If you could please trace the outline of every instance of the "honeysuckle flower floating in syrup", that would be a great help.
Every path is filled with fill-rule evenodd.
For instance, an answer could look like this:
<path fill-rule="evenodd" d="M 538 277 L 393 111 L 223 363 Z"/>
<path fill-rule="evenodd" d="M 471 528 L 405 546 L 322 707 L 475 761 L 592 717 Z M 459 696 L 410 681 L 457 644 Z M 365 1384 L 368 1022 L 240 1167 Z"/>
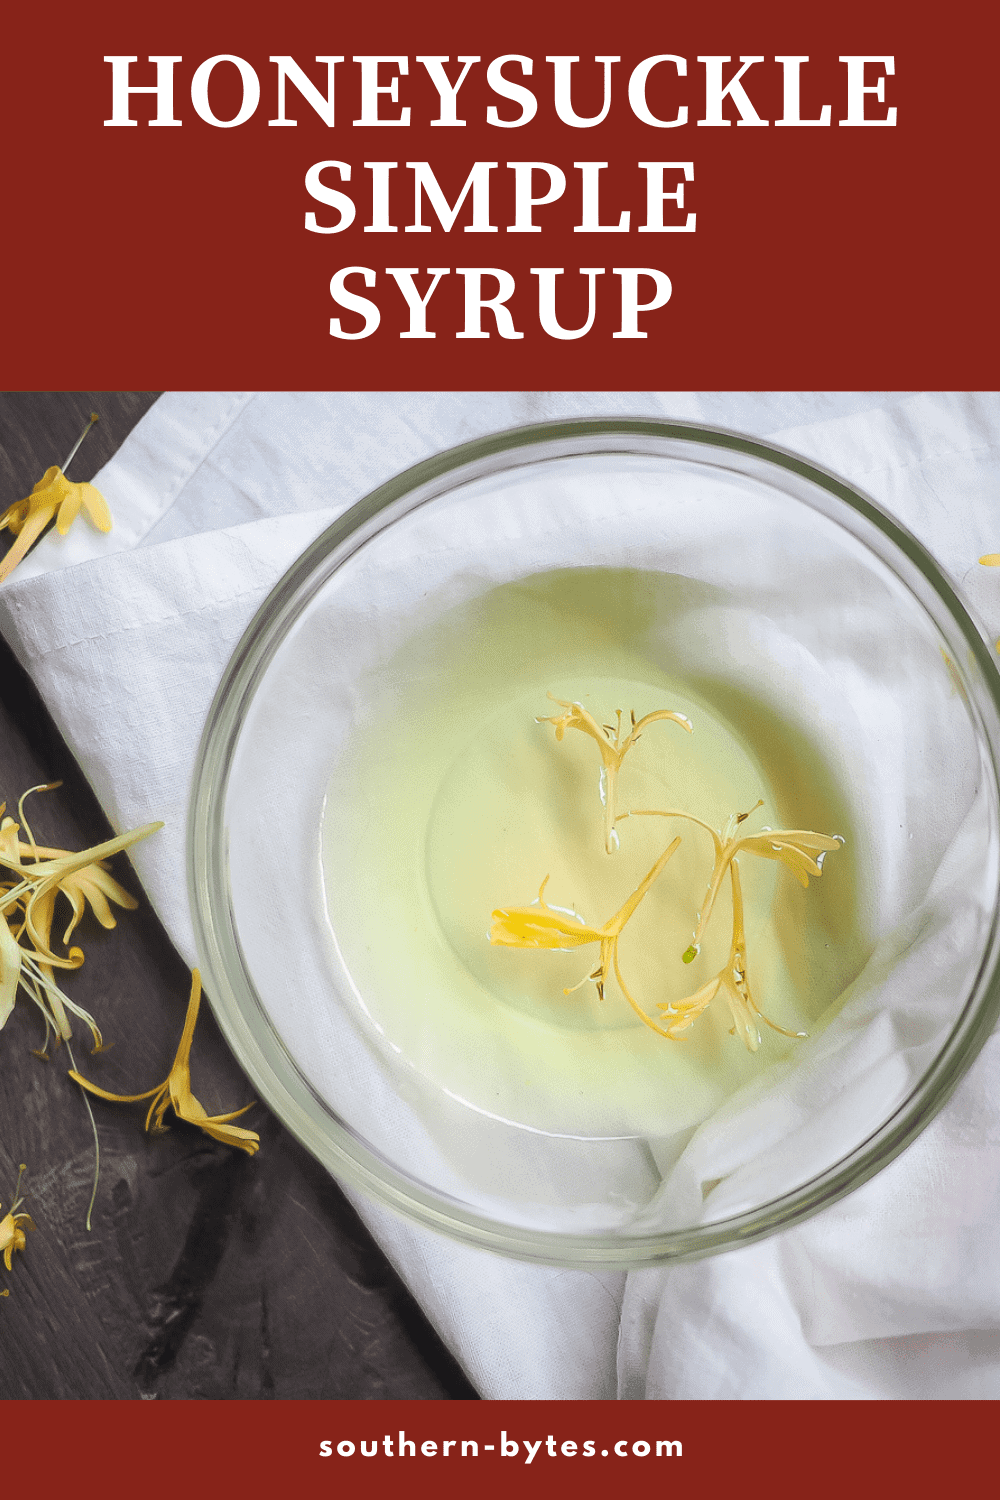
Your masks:
<path fill-rule="evenodd" d="M 557 741 L 561 741 L 567 728 L 574 728 L 590 736 L 598 744 L 602 762 L 600 789 L 605 811 L 604 820 L 605 849 L 610 855 L 618 845 L 616 802 L 618 774 L 627 753 L 638 741 L 644 728 L 657 720 L 672 720 L 691 734 L 693 725 L 685 715 L 669 710 L 655 710 L 637 721 L 634 712 L 630 713 L 631 726 L 628 734 L 622 739 L 622 711 L 616 710 L 616 725 L 599 725 L 582 703 L 560 700 L 550 693 L 549 697 L 566 711 L 561 715 L 536 719 L 536 723 L 549 723 L 555 726 Z"/>
<path fill-rule="evenodd" d="M 10 575 L 53 519 L 60 534 L 65 535 L 82 508 L 99 531 L 108 532 L 112 525 L 111 515 L 104 497 L 92 484 L 86 482 L 74 483 L 67 479 L 64 471 L 92 425 L 100 418 L 92 412 L 90 420 L 62 467 L 51 466 L 35 485 L 30 496 L 11 505 L 0 516 L 0 530 L 9 529 L 17 539 L 0 562 L 0 584 Z"/>
<path fill-rule="evenodd" d="M 20 1193 L 21 1182 L 27 1169 L 25 1165 L 21 1163 L 13 1200 L 10 1210 L 4 1218 L 0 1219 L 0 1252 L 7 1270 L 12 1270 L 12 1257 L 15 1252 L 24 1250 L 26 1243 L 25 1230 L 34 1230 L 36 1227 L 29 1214 L 19 1211 L 24 1200 Z M 0 1296 L 8 1296 L 8 1290 L 0 1291 Z"/>
<path fill-rule="evenodd" d="M 605 986 L 612 971 L 627 1002 L 648 1028 L 664 1036 L 670 1035 L 648 1016 L 629 991 L 621 974 L 618 959 L 619 939 L 626 924 L 681 842 L 676 836 L 636 889 L 616 914 L 600 928 L 589 927 L 547 905 L 543 897 L 548 877 L 541 884 L 537 905 L 495 910 L 489 936 L 491 944 L 510 947 L 565 950 L 595 943 L 600 943 L 600 957 L 597 965 L 579 984 L 595 981 L 599 998 L 603 1000 Z"/>
<path fill-rule="evenodd" d="M 721 837 L 713 833 L 715 848 L 715 864 L 695 930 L 692 944 L 683 956 L 685 962 L 690 962 L 696 955 L 715 903 L 724 875 L 737 855 L 746 852 L 783 863 L 803 887 L 808 887 L 810 876 L 820 877 L 826 854 L 841 849 L 844 839 L 804 830 L 773 830 L 766 828 L 757 833 L 737 835 L 737 829 L 764 803 L 761 799 L 750 812 L 732 815 Z"/>
<path fill-rule="evenodd" d="M 171 1107 L 177 1117 L 197 1126 L 214 1139 L 254 1155 L 259 1148 L 259 1136 L 254 1132 L 236 1126 L 231 1123 L 253 1107 L 253 1103 L 229 1113 L 209 1116 L 190 1090 L 190 1052 L 199 1010 L 201 991 L 200 972 L 194 969 L 189 1003 L 181 1038 L 175 1058 L 166 1080 L 152 1089 L 136 1095 L 118 1095 L 103 1089 L 86 1079 L 73 1068 L 68 1075 L 91 1094 L 111 1102 L 131 1103 L 151 1100 L 145 1123 L 146 1130 L 153 1134 L 165 1133 L 168 1128 L 163 1122 L 167 1109 Z"/>
<path fill-rule="evenodd" d="M 733 929 L 730 950 L 725 964 L 715 977 L 693 994 L 679 1001 L 661 1003 L 657 1006 L 667 1024 L 667 1035 L 676 1040 L 684 1034 L 721 989 L 729 1005 L 734 1024 L 731 1031 L 741 1037 L 748 1050 L 756 1051 L 762 1042 L 757 1019 L 780 1034 L 797 1039 L 804 1039 L 806 1033 L 789 1031 L 772 1021 L 758 1006 L 750 989 L 741 884 L 736 861 L 731 859 L 728 866 L 731 882 L 733 909 Z"/>
<path fill-rule="evenodd" d="M 733 814 L 721 836 L 701 819 L 677 810 L 634 810 L 625 816 L 654 816 L 685 819 L 703 828 L 713 839 L 715 863 L 692 943 L 681 957 L 684 963 L 692 962 L 697 956 L 725 874 L 730 873 L 733 923 L 730 951 L 725 964 L 716 976 L 684 999 L 657 1004 L 663 1018 L 667 1023 L 666 1034 L 673 1040 L 679 1039 L 722 989 L 729 1004 L 734 1023 L 732 1031 L 740 1036 L 749 1050 L 756 1051 L 761 1040 L 757 1019 L 783 1035 L 801 1038 L 806 1034 L 787 1031 L 769 1019 L 756 1003 L 749 985 L 743 898 L 736 856 L 744 851 L 784 863 L 804 887 L 808 887 L 810 876 L 821 876 L 825 855 L 843 847 L 843 839 L 802 830 L 765 830 L 736 837 L 737 829 L 763 804 L 761 800 L 749 813 Z"/>
<path fill-rule="evenodd" d="M 632 712 L 630 732 L 623 738 L 620 711 L 615 725 L 599 725 L 582 705 L 549 696 L 566 712 L 537 722 L 553 723 L 559 741 L 571 727 L 592 737 L 601 749 L 605 844 L 608 853 L 619 845 L 616 825 L 633 816 L 683 819 L 709 834 L 714 854 L 714 864 L 691 944 L 681 957 L 685 965 L 695 960 L 724 879 L 728 872 L 732 894 L 732 935 L 728 957 L 718 974 L 683 999 L 657 1003 L 664 1025 L 658 1025 L 642 1010 L 625 985 L 618 963 L 618 943 L 623 927 L 680 842 L 677 837 L 617 915 L 601 928 L 589 927 L 570 913 L 563 914 L 545 903 L 543 880 L 537 903 L 529 907 L 494 910 L 489 939 L 495 945 L 529 948 L 568 949 L 599 942 L 599 963 L 585 979 L 596 982 L 600 999 L 612 972 L 627 1001 L 648 1028 L 671 1040 L 680 1040 L 721 991 L 728 1003 L 733 1020 L 732 1033 L 738 1033 L 748 1049 L 756 1052 L 761 1042 L 758 1020 L 786 1036 L 801 1038 L 805 1033 L 787 1031 L 768 1018 L 757 1004 L 749 983 L 743 899 L 737 857 L 745 853 L 784 863 L 804 887 L 822 872 L 825 856 L 843 846 L 843 839 L 806 830 L 762 830 L 752 834 L 738 831 L 763 801 L 748 812 L 732 815 L 721 833 L 692 813 L 677 809 L 634 809 L 618 815 L 615 809 L 617 775 L 624 757 L 646 725 L 660 719 L 673 719 L 690 732 L 692 727 L 685 716 L 664 709 L 651 713 L 637 722 Z"/>

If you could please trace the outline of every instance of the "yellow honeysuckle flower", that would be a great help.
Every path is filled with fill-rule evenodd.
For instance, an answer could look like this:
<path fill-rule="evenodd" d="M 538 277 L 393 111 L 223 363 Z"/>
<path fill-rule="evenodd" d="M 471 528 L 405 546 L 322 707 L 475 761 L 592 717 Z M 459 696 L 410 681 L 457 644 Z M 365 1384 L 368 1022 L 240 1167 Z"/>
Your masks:
<path fill-rule="evenodd" d="M 10 1210 L 4 1218 L 0 1220 L 0 1252 L 3 1256 L 4 1264 L 9 1272 L 12 1268 L 12 1257 L 15 1252 L 24 1250 L 26 1243 L 25 1229 L 34 1231 L 36 1227 L 29 1214 L 17 1211 L 24 1200 L 19 1191 L 26 1166 L 21 1164 L 16 1185 L 14 1199 Z M 9 1295 L 5 1289 L 0 1295 Z"/>
<path fill-rule="evenodd" d="M 50 897 L 62 890 L 75 908 L 82 884 L 83 889 L 96 888 L 101 884 L 100 871 L 104 860 L 161 828 L 163 823 L 158 821 L 106 841 L 87 850 L 76 852 L 35 850 L 42 857 L 13 867 L 31 887 L 25 909 L 25 927 L 38 950 L 49 963 L 65 963 L 49 948 L 47 932 L 41 931 L 47 921 L 51 925 Z M 106 908 L 106 903 L 102 900 L 94 907 L 100 921 Z M 135 903 L 122 889 L 125 900 L 118 904 L 128 907 Z M 0 853 L 0 864 L 6 863 Z"/>
<path fill-rule="evenodd" d="M 171 1107 L 177 1117 L 197 1126 L 214 1139 L 254 1155 L 259 1148 L 259 1136 L 254 1132 L 234 1126 L 231 1122 L 253 1107 L 253 1103 L 235 1111 L 210 1117 L 190 1090 L 190 1052 L 200 1004 L 201 984 L 199 970 L 193 970 L 191 994 L 181 1038 L 175 1058 L 166 1081 L 146 1092 L 130 1096 L 111 1093 L 86 1080 L 74 1068 L 68 1075 L 91 1094 L 111 1102 L 137 1102 L 151 1100 L 145 1123 L 146 1130 L 153 1134 L 163 1133 L 169 1128 L 162 1122 L 167 1109 Z"/>
<path fill-rule="evenodd" d="M 26 1243 L 25 1227 L 32 1231 L 36 1228 L 29 1214 L 9 1212 L 4 1219 L 0 1220 L 0 1250 L 3 1254 L 4 1263 L 8 1271 L 12 1269 L 12 1253 L 24 1250 Z"/>
<path fill-rule="evenodd" d="M 618 815 L 615 808 L 616 778 L 624 757 L 648 723 L 670 718 L 690 732 L 692 727 L 684 715 L 661 709 L 637 721 L 633 711 L 629 733 L 622 735 L 622 713 L 616 712 L 616 725 L 600 725 L 581 703 L 558 699 L 548 694 L 564 712 L 535 722 L 553 724 L 559 741 L 570 727 L 585 733 L 597 743 L 601 753 L 605 846 L 609 853 L 619 845 L 616 825 L 631 817 L 657 817 L 687 820 L 710 837 L 715 859 L 691 943 L 681 958 L 685 965 L 696 959 L 726 873 L 732 888 L 732 936 L 727 960 L 718 973 L 685 998 L 657 1003 L 664 1025 L 657 1025 L 635 1001 L 622 978 L 618 958 L 619 940 L 623 927 L 680 842 L 677 837 L 616 916 L 602 927 L 588 926 L 572 912 L 562 914 L 544 901 L 545 879 L 533 906 L 494 910 L 489 939 L 494 945 L 542 949 L 573 949 L 593 943 L 600 944 L 599 962 L 580 984 L 595 981 L 601 1000 L 609 975 L 613 973 L 627 1001 L 649 1029 L 671 1040 L 680 1040 L 721 991 L 727 1000 L 733 1020 L 732 1033 L 738 1033 L 749 1050 L 756 1051 L 761 1041 L 758 1020 L 786 1036 L 801 1038 L 806 1034 L 786 1031 L 768 1018 L 756 1003 L 749 982 L 743 900 L 737 855 L 752 854 L 784 864 L 804 888 L 822 873 L 826 855 L 842 847 L 844 839 L 803 829 L 764 829 L 750 833 L 738 831 L 763 802 L 746 812 L 732 815 L 721 833 L 696 815 L 677 809 L 632 809 Z"/>
<path fill-rule="evenodd" d="M 27 499 L 13 503 L 0 517 L 0 529 L 9 528 L 17 539 L 0 563 L 0 584 L 10 575 L 54 517 L 59 534 L 65 535 L 82 508 L 86 511 L 93 524 L 102 532 L 110 531 L 112 523 L 109 509 L 101 493 L 89 482 L 70 482 L 58 466 L 48 468 Z"/>
<path fill-rule="evenodd" d="M 560 913 L 546 904 L 543 893 L 549 877 L 541 883 L 537 906 L 494 910 L 489 939 L 493 945 L 526 948 L 568 949 L 596 942 L 600 944 L 600 957 L 597 965 L 579 984 L 595 981 L 599 998 L 603 1000 L 605 985 L 612 970 L 627 1002 L 648 1028 L 664 1036 L 669 1035 L 647 1015 L 632 996 L 622 977 L 618 961 L 618 945 L 622 930 L 681 842 L 680 837 L 676 837 L 618 912 L 600 928 L 590 927 Z"/>
<path fill-rule="evenodd" d="M 36 1055 L 47 1061 L 50 1038 L 58 1045 L 65 1043 L 71 1065 L 77 1067 L 72 1047 L 72 1015 L 83 1021 L 90 1030 L 96 1051 L 103 1049 L 103 1037 L 94 1017 L 70 998 L 56 981 L 56 970 L 77 968 L 84 960 L 82 949 L 68 944 L 88 904 L 103 927 L 116 926 L 111 904 L 134 909 L 138 903 L 109 873 L 106 860 L 164 825 L 155 822 L 78 852 L 41 846 L 33 835 L 25 813 L 25 802 L 33 792 L 57 788 L 58 782 L 30 788 L 18 799 L 18 820 L 6 816 L 6 802 L 0 802 L 0 1030 L 5 1025 L 20 990 L 38 1007 L 46 1030 Z M 12 1252 L 24 1246 L 23 1226 L 34 1227 L 26 1215 L 16 1216 L 17 1202 L 0 1226 L 0 1250 L 7 1246 L 7 1267 Z M 60 892 L 70 905 L 70 917 L 62 940 L 67 952 L 58 954 L 53 947 L 52 929 Z M 99 1178 L 99 1143 L 90 1100 L 83 1096 L 96 1144 L 94 1185 L 85 1223 L 89 1231 Z"/>
<path fill-rule="evenodd" d="M 653 711 L 637 721 L 633 711 L 630 715 L 631 726 L 628 734 L 622 739 L 622 710 L 616 710 L 616 726 L 600 725 L 581 703 L 558 699 L 549 693 L 550 699 L 566 711 L 561 715 L 536 719 L 536 723 L 551 723 L 555 728 L 557 741 L 561 741 L 567 728 L 577 729 L 591 737 L 599 747 L 602 763 L 601 790 L 605 810 L 604 829 L 606 853 L 612 853 L 619 843 L 615 828 L 617 780 L 621 765 L 627 753 L 637 742 L 646 726 L 658 720 L 672 720 L 691 734 L 693 725 L 685 715 L 666 710 Z"/>
<path fill-rule="evenodd" d="M 736 856 L 744 851 L 783 863 L 804 887 L 808 887 L 810 876 L 821 877 L 825 855 L 843 847 L 843 839 L 806 830 L 765 830 L 736 837 L 736 830 L 764 803 L 760 800 L 750 812 L 732 815 L 721 836 L 703 820 L 679 810 L 633 810 L 625 816 L 681 818 L 697 825 L 710 834 L 715 852 L 715 864 L 691 944 L 681 957 L 686 964 L 696 959 L 726 871 L 730 874 L 733 914 L 732 942 L 726 963 L 716 976 L 684 999 L 657 1004 L 667 1024 L 666 1034 L 676 1041 L 688 1029 L 722 989 L 729 1004 L 734 1020 L 733 1032 L 738 1032 L 748 1049 L 755 1052 L 761 1043 L 755 1017 L 764 1021 L 772 1030 L 801 1039 L 806 1034 L 788 1032 L 770 1020 L 758 1006 L 749 987 L 743 901 Z"/>
<path fill-rule="evenodd" d="M 106 861 L 102 859 L 93 861 L 62 876 L 47 894 L 52 900 L 59 891 L 67 898 L 72 910 L 72 918 L 63 935 L 62 940 L 66 945 L 89 904 L 96 919 L 106 929 L 115 928 L 116 922 L 109 901 L 127 910 L 137 910 L 138 902 L 109 872 Z M 3 836 L 10 819 L 5 819 L 0 828 L 0 856 L 6 856 L 12 847 L 15 859 L 23 860 L 27 854 L 38 860 L 71 860 L 73 856 L 71 851 L 18 842 L 3 844 Z M 51 926 L 51 914 L 45 930 L 46 947 Z M 39 917 L 35 915 L 34 921 L 39 925 Z"/>
<path fill-rule="evenodd" d="M 693 946 L 697 948 L 709 919 L 725 873 L 737 855 L 745 851 L 784 864 L 803 887 L 808 887 L 810 876 L 821 877 L 825 855 L 843 847 L 843 839 L 806 830 L 763 830 L 757 833 L 736 837 L 735 830 L 750 814 L 734 815 L 721 840 L 716 838 L 716 858 L 715 865 L 695 931 Z"/>
<path fill-rule="evenodd" d="M 731 859 L 728 866 L 731 882 L 733 906 L 733 935 L 729 954 L 723 967 L 715 977 L 691 995 L 682 1000 L 658 1004 L 663 1020 L 668 1021 L 667 1034 L 676 1040 L 688 1029 L 721 989 L 725 994 L 733 1019 L 732 1032 L 738 1033 L 749 1051 L 756 1051 L 762 1042 L 756 1018 L 763 1020 L 771 1029 L 786 1036 L 803 1039 L 806 1033 L 789 1032 L 769 1019 L 755 1002 L 749 983 L 742 893 L 736 860 Z"/>
<path fill-rule="evenodd" d="M 10 575 L 53 519 L 60 534 L 65 535 L 81 510 L 85 510 L 93 524 L 102 532 L 110 531 L 112 522 L 107 503 L 99 491 L 89 482 L 69 482 L 64 472 L 92 426 L 99 420 L 98 413 L 92 412 L 88 423 L 62 466 L 51 466 L 35 485 L 29 497 L 11 504 L 0 516 L 0 530 L 8 528 L 17 539 L 0 562 L 0 584 Z"/>
<path fill-rule="evenodd" d="M 691 962 L 696 956 L 727 869 L 738 854 L 747 852 L 785 864 L 802 886 L 808 887 L 810 876 L 821 877 L 825 855 L 843 847 L 843 839 L 806 830 L 774 830 L 767 828 L 755 833 L 736 836 L 736 831 L 763 803 L 762 799 L 748 813 L 733 814 L 721 836 L 700 818 L 676 809 L 662 810 L 634 809 L 622 816 L 680 818 L 698 825 L 711 836 L 715 852 L 715 863 L 691 945 L 684 955 L 684 962 Z"/>
<path fill-rule="evenodd" d="M 538 904 L 523 908 L 497 909 L 492 913 L 493 923 L 490 933 L 490 942 L 495 945 L 528 948 L 567 949 L 603 941 L 606 935 L 604 929 L 595 929 L 573 919 L 548 906 L 544 899 L 544 891 L 550 877 L 546 876 L 539 889 Z"/>
<path fill-rule="evenodd" d="M 107 871 L 106 859 L 163 826 L 153 823 L 80 852 L 40 847 L 32 836 L 24 813 L 24 802 L 31 792 L 26 792 L 19 801 L 20 824 L 4 815 L 5 804 L 0 804 L 0 877 L 0 920 L 0 1030 L 6 1022 L 19 984 L 39 1008 L 47 1029 L 40 1055 L 46 1056 L 49 1037 L 68 1042 L 72 1034 L 69 1013 L 75 1014 L 89 1027 L 97 1051 L 104 1043 L 94 1018 L 70 999 L 55 982 L 54 969 L 76 969 L 85 959 L 80 947 L 69 947 L 65 955 L 54 952 L 52 931 L 57 897 L 61 891 L 71 906 L 71 919 L 63 937 L 67 944 L 88 902 L 104 927 L 116 925 L 109 901 L 130 909 L 138 904 Z M 28 843 L 17 837 L 23 824 Z M 30 791 L 53 789 L 57 782 Z"/>

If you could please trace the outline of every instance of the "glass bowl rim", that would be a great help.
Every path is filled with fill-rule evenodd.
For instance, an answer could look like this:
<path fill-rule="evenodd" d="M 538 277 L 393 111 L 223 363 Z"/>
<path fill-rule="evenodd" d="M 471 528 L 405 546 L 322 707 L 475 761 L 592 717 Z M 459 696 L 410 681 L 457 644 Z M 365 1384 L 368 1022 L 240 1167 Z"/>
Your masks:
<path fill-rule="evenodd" d="M 568 418 L 507 429 L 452 447 L 401 471 L 349 507 L 304 550 L 259 606 L 223 673 L 203 729 L 192 777 L 187 830 L 187 869 L 190 904 L 207 997 L 228 1044 L 253 1085 L 282 1123 L 337 1178 L 420 1225 L 510 1258 L 554 1266 L 631 1269 L 692 1260 L 758 1241 L 801 1222 L 861 1186 L 903 1151 L 941 1109 L 986 1041 L 1000 1014 L 1000 926 L 996 909 L 975 981 L 945 1043 L 904 1101 L 851 1153 L 788 1192 L 741 1214 L 688 1228 L 635 1235 L 575 1235 L 502 1223 L 422 1186 L 341 1125 L 287 1052 L 257 995 L 242 959 L 229 896 L 224 809 L 232 759 L 249 703 L 276 649 L 319 588 L 369 538 L 398 517 L 385 514 L 401 504 L 400 516 L 476 476 L 460 472 L 505 455 L 514 467 L 542 459 L 541 444 L 557 448 L 559 457 L 650 451 L 628 448 L 629 439 L 658 439 L 693 444 L 710 453 L 741 455 L 798 475 L 848 509 L 836 518 L 862 517 L 886 546 L 885 553 L 868 545 L 892 569 L 892 552 L 900 553 L 928 584 L 980 671 L 970 682 L 981 736 L 989 750 L 995 785 L 1000 794 L 1000 676 L 991 645 L 940 566 L 906 527 L 845 480 L 792 452 L 721 428 L 660 418 Z M 350 549 L 332 565 L 330 559 L 347 544 Z"/>

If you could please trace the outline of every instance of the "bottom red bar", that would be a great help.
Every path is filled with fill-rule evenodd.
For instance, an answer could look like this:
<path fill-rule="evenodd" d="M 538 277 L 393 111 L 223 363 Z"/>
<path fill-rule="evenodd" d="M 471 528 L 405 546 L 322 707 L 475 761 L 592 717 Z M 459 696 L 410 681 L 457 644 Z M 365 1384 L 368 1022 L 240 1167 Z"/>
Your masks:
<path fill-rule="evenodd" d="M 563 1487 L 575 1496 L 631 1493 L 636 1486 L 678 1496 L 737 1495 L 756 1487 L 772 1496 L 842 1497 L 845 1484 L 873 1495 L 890 1482 L 894 1493 L 928 1495 L 986 1468 L 995 1447 L 996 1406 L 992 1403 L 713 1402 L 108 1402 L 6 1402 L 3 1411 L 5 1491 L 20 1493 L 21 1485 L 98 1482 L 105 1488 L 191 1485 L 195 1491 L 254 1496 L 271 1487 L 302 1500 L 315 1494 L 382 1495 L 430 1483 L 436 1494 L 489 1496 L 550 1493 Z"/>

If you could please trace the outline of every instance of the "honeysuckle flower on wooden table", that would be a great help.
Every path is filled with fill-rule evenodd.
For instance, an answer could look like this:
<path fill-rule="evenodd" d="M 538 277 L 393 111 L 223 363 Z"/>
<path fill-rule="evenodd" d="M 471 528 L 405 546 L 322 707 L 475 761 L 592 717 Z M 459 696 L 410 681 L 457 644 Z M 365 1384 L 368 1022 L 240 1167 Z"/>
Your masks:
<path fill-rule="evenodd" d="M 105 498 L 91 483 L 69 481 L 64 472 L 90 427 L 100 418 L 93 412 L 90 420 L 62 467 L 52 465 L 34 487 L 30 496 L 10 505 L 0 516 L 0 530 L 9 529 L 17 539 L 0 562 L 0 583 L 8 578 L 54 518 L 59 534 L 65 535 L 82 509 L 100 532 L 111 531 L 112 519 Z"/>
<path fill-rule="evenodd" d="M 11 1208 L 5 1217 L 0 1220 L 0 1252 L 7 1270 L 12 1270 L 12 1257 L 15 1252 L 24 1250 L 26 1243 L 25 1230 L 34 1230 L 36 1227 L 29 1214 L 19 1211 L 24 1200 L 20 1193 L 20 1185 L 27 1168 L 21 1163 L 15 1190 L 14 1198 Z M 0 1291 L 0 1296 L 8 1296 L 8 1290 Z"/>
<path fill-rule="evenodd" d="M 171 1107 L 177 1117 L 197 1126 L 214 1139 L 254 1155 L 260 1147 L 258 1133 L 236 1126 L 231 1123 L 253 1107 L 253 1103 L 231 1112 L 210 1117 L 192 1093 L 190 1081 L 190 1052 L 199 1011 L 201 992 L 200 972 L 194 969 L 189 1003 L 181 1038 L 175 1058 L 166 1080 L 148 1091 L 132 1095 L 115 1094 L 99 1087 L 73 1069 L 68 1075 L 91 1094 L 111 1102 L 130 1103 L 151 1100 L 146 1119 L 146 1130 L 153 1134 L 165 1133 L 168 1128 L 163 1122 L 167 1109 Z"/>
<path fill-rule="evenodd" d="M 71 917 L 62 940 L 67 945 L 88 903 L 103 927 L 114 927 L 115 921 L 109 902 L 134 910 L 137 901 L 107 872 L 106 859 L 159 829 L 163 824 L 154 822 L 80 852 L 38 846 L 27 825 L 23 804 L 32 791 L 51 790 L 52 786 L 31 788 L 19 801 L 20 822 L 5 816 L 6 804 L 0 802 L 0 1030 L 11 1012 L 19 985 L 38 1007 L 46 1024 L 45 1038 L 40 1055 L 45 1056 L 50 1035 L 69 1043 L 72 1033 L 69 1015 L 74 1014 L 89 1027 L 97 1049 L 102 1045 L 102 1035 L 93 1017 L 70 999 L 55 981 L 55 969 L 76 969 L 83 963 L 83 951 L 74 945 L 61 955 L 53 948 L 52 929 L 59 893 L 70 903 Z M 18 836 L 22 830 L 28 835 L 27 843 Z"/>

